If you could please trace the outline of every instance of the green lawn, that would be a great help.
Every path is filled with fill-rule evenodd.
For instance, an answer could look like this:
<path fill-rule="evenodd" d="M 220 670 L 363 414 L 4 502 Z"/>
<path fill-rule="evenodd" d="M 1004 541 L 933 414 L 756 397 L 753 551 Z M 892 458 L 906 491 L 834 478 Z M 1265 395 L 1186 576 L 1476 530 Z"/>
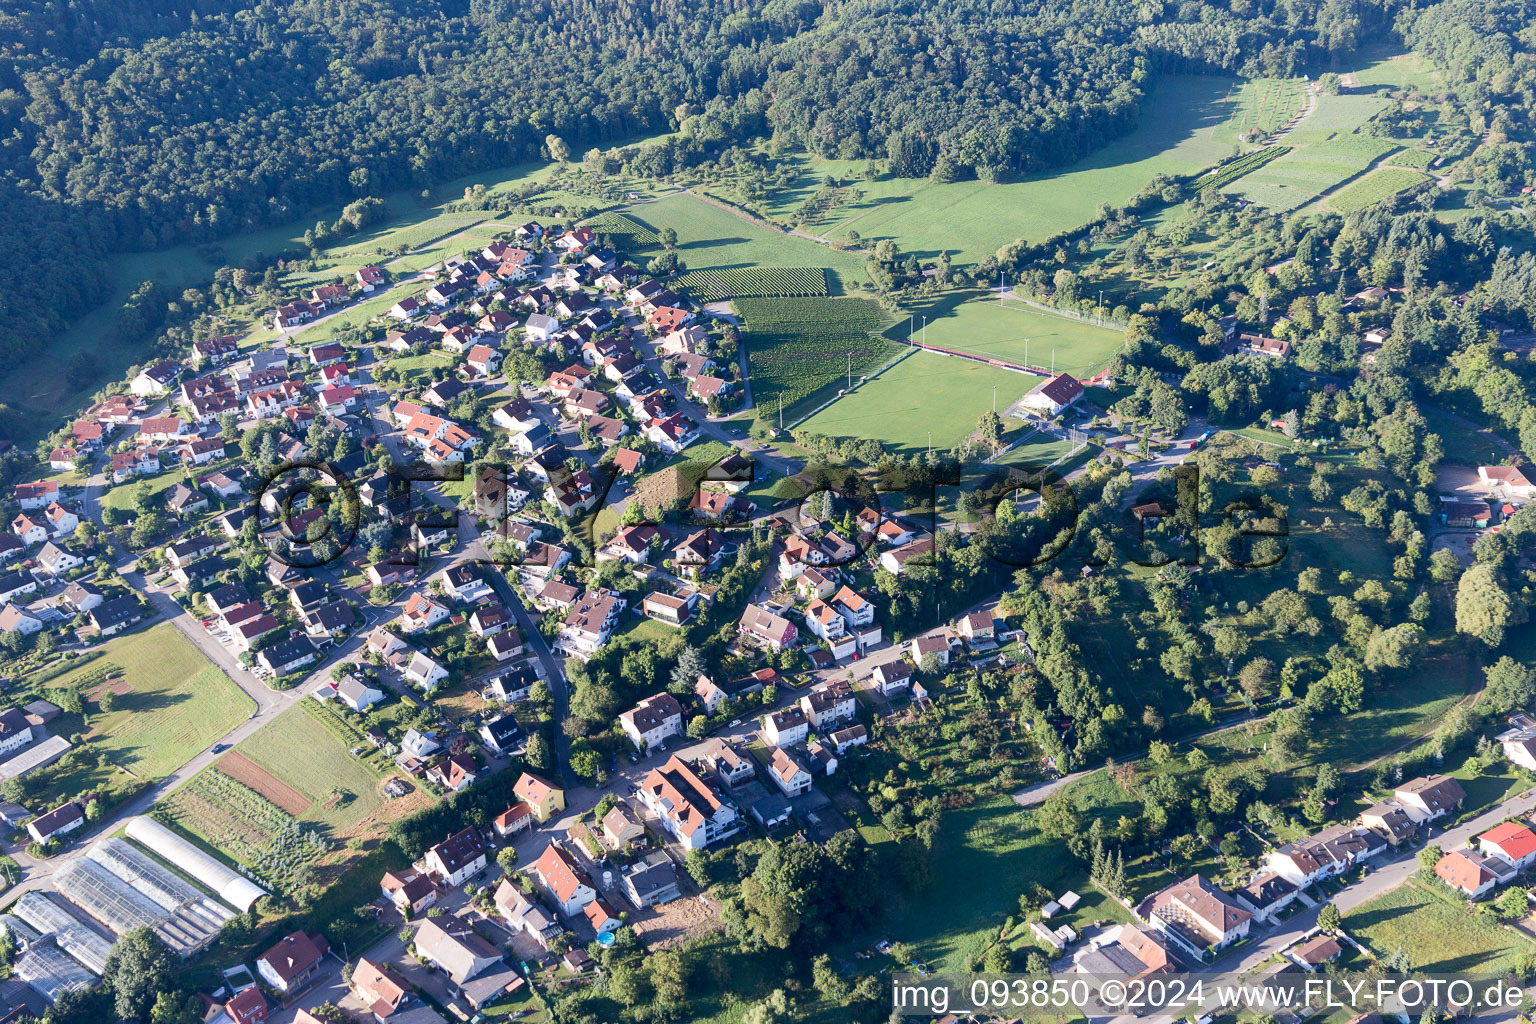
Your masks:
<path fill-rule="evenodd" d="M 1007 918 L 1018 914 L 1017 899 L 1037 881 L 1058 894 L 1069 888 L 1086 893 L 1082 865 L 1029 826 L 1029 814 L 1007 797 L 998 797 L 944 813 L 934 853 L 936 867 L 933 884 L 916 895 L 895 900 L 880 931 L 885 937 L 914 944 L 920 958 L 938 973 L 961 973 L 970 969 L 972 960 L 985 950 Z"/>
<path fill-rule="evenodd" d="M 668 226 L 678 232 L 678 253 L 691 271 L 742 266 L 775 267 L 824 267 L 833 270 L 848 285 L 864 278 L 862 256 L 759 226 L 692 195 L 679 194 L 626 211 L 628 217 L 657 235 Z"/>
<path fill-rule="evenodd" d="M 1104 366 L 1124 346 L 1124 333 L 1012 301 L 1004 305 L 995 298 L 972 293 L 946 295 L 926 308 L 915 308 L 914 337 L 929 344 L 1037 368 L 1069 373 L 1087 379 Z M 905 321 L 897 326 L 904 334 L 908 325 Z M 923 317 L 927 317 L 926 337 L 923 328 Z"/>
<path fill-rule="evenodd" d="M 300 820 L 324 822 L 337 832 L 345 831 L 379 809 L 384 800 L 378 790 L 380 780 L 348 752 L 348 747 L 306 709 L 296 705 L 236 746 L 237 751 L 316 801 Z"/>
<path fill-rule="evenodd" d="M 1038 382 L 1039 378 L 961 359 L 918 351 L 803 423 L 803 429 L 830 436 L 874 438 L 892 447 L 913 451 L 927 448 L 931 432 L 933 446 L 942 449 L 955 446 L 975 430 L 981 415 L 992 408 L 994 385 L 998 412 L 1003 411 Z"/>
<path fill-rule="evenodd" d="M 1357 85 L 1362 88 L 1385 87 L 1396 89 L 1416 89 L 1423 92 L 1430 92 L 1443 88 L 1443 79 L 1428 60 L 1417 53 L 1391 54 L 1387 48 L 1363 49 L 1357 53 L 1357 58 L 1364 58 L 1370 61 L 1354 73 Z"/>
<path fill-rule="evenodd" d="M 1390 957 L 1401 947 L 1414 970 L 1437 974 L 1467 972 L 1493 976 L 1511 971 L 1520 957 L 1536 951 L 1531 942 L 1514 930 L 1492 924 L 1477 916 L 1460 897 L 1445 889 L 1441 895 L 1426 890 L 1425 884 L 1416 879 L 1344 915 L 1344 928 L 1353 936 L 1366 942 L 1380 958 Z"/>
<path fill-rule="evenodd" d="M 976 180 L 938 184 L 925 179 L 885 179 L 872 183 L 856 182 L 864 197 L 844 209 L 844 219 L 827 233 L 831 239 L 846 239 L 850 228 L 867 240 L 893 238 L 903 250 L 931 258 L 946 250 L 959 262 L 972 263 L 1015 240 L 1038 241 L 1092 220 L 1101 204 L 1121 205 L 1157 174 L 1192 175 L 1219 162 L 1237 150 L 1237 140 L 1222 130 L 1232 113 L 1231 78 L 1169 75 L 1159 77 L 1137 129 L 1072 166 L 1011 182 L 990 184 Z M 816 174 L 825 173 L 812 161 Z"/>
<path fill-rule="evenodd" d="M 246 719 L 254 709 L 254 702 L 172 625 L 164 624 L 106 641 L 99 657 L 71 672 L 47 682 L 47 689 L 60 689 L 80 682 L 90 693 L 107 675 L 120 673 L 128 689 L 114 696 L 114 710 L 104 714 L 94 711 L 95 704 L 87 703 L 88 727 L 84 729 L 89 749 L 106 752 L 110 762 L 107 768 L 80 769 L 58 780 L 55 788 L 80 793 L 97 784 L 109 786 L 120 779 L 118 767 L 147 783 L 162 779 Z M 53 733 L 66 736 L 83 729 L 75 716 L 67 716 L 52 728 Z"/>

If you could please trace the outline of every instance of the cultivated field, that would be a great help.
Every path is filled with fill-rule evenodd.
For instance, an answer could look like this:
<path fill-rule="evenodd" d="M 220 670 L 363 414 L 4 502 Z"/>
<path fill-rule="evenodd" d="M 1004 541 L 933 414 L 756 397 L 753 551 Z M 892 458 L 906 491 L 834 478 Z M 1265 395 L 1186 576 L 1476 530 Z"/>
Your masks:
<path fill-rule="evenodd" d="M 1123 333 L 1012 301 L 1003 306 L 994 298 L 947 296 L 927 310 L 917 310 L 916 335 L 921 340 L 923 315 L 928 316 L 926 343 L 1019 364 L 1070 373 L 1081 378 L 1090 377 L 1110 361 L 1124 343 Z"/>
<path fill-rule="evenodd" d="M 310 800 L 312 804 L 299 818 L 325 823 L 339 834 L 379 809 L 383 801 L 378 789 L 382 781 L 350 754 L 347 747 L 306 708 L 296 705 L 238 745 L 237 752 Z"/>
<path fill-rule="evenodd" d="M 142 781 L 153 782 L 165 777 L 248 717 L 254 703 L 170 624 L 161 624 L 141 632 L 107 641 L 99 658 L 46 684 L 50 690 L 78 685 L 96 691 L 108 677 L 115 679 L 113 711 L 101 714 L 88 705 L 90 727 L 84 731 L 92 749 L 105 752 L 110 763 L 105 769 L 90 768 L 87 779 L 72 776 L 67 782 L 83 791 L 89 783 L 111 786 L 120 767 Z M 53 731 L 64 736 L 78 727 L 78 723 L 56 726 Z"/>
<path fill-rule="evenodd" d="M 288 814 L 294 816 L 302 815 L 309 809 L 313 802 L 309 797 L 276 777 L 238 751 L 231 751 L 219 760 L 218 766 L 221 773 L 252 790 Z"/>
<path fill-rule="evenodd" d="M 981 415 L 992 408 L 994 385 L 998 412 L 1003 411 L 1038 382 L 1039 378 L 962 359 L 917 351 L 802 424 L 801 428 L 833 437 L 874 438 L 893 448 L 915 451 L 928 448 L 930 434 L 935 449 L 946 449 L 960 443 L 976 429 Z"/>
<path fill-rule="evenodd" d="M 1412 169 L 1395 167 L 1381 167 L 1330 195 L 1325 201 L 1325 206 L 1331 210 L 1346 213 L 1377 203 L 1422 184 L 1427 180 L 1424 174 Z"/>
<path fill-rule="evenodd" d="M 1321 95 L 1315 111 L 1283 140 L 1291 150 L 1223 188 L 1227 191 L 1279 212 L 1297 208 L 1360 174 L 1371 164 L 1398 147 L 1392 141 L 1356 133 L 1363 124 L 1387 105 L 1387 99 L 1369 94 Z"/>
<path fill-rule="evenodd" d="M 1218 134 L 1225 132 L 1234 139 L 1243 133 L 1253 132 L 1262 139 L 1285 125 L 1304 109 L 1306 104 L 1305 81 L 1299 78 L 1285 79 L 1250 79 L 1234 86 L 1230 96 L 1233 106 L 1230 118 L 1218 128 Z"/>
<path fill-rule="evenodd" d="M 776 416 L 781 395 L 786 422 L 833 396 L 838 388 L 847 386 L 850 357 L 854 377 L 876 370 L 897 352 L 896 344 L 878 334 L 890 323 L 886 313 L 873 301 L 855 298 L 808 297 L 785 299 L 741 299 L 734 303 L 743 320 L 743 337 L 747 348 L 754 401 L 765 417 L 771 407 Z"/>

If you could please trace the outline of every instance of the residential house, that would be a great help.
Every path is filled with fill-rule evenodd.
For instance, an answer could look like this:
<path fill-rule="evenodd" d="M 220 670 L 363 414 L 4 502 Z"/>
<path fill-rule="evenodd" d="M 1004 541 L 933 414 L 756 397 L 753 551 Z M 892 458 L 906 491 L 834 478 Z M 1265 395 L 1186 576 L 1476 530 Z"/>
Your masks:
<path fill-rule="evenodd" d="M 456 888 L 485 868 L 487 864 L 488 850 L 475 827 L 468 827 L 429 848 L 424 857 L 425 868 L 443 887 Z"/>
<path fill-rule="evenodd" d="M 876 684 L 882 694 L 889 697 L 908 689 L 911 685 L 913 668 L 904 658 L 883 663 L 875 668 L 871 674 L 871 678 Z"/>
<path fill-rule="evenodd" d="M 520 631 L 512 628 L 489 636 L 487 643 L 487 650 L 497 662 L 505 662 L 523 653 L 524 647 Z"/>
<path fill-rule="evenodd" d="M 764 736 L 774 745 L 780 747 L 802 742 L 806 739 L 810 726 L 804 711 L 800 706 L 794 705 L 763 716 L 763 726 Z"/>
<path fill-rule="evenodd" d="M 768 772 L 777 786 L 786 797 L 792 798 L 803 794 L 809 790 L 812 784 L 812 777 L 799 758 L 783 748 L 776 746 L 772 753 Z"/>
<path fill-rule="evenodd" d="M 364 712 L 384 699 L 385 695 L 383 691 L 369 684 L 354 674 L 348 674 L 335 686 L 337 698 L 354 711 Z"/>
<path fill-rule="evenodd" d="M 504 714 L 483 722 L 479 729 L 479 735 L 488 748 L 498 755 L 507 756 L 515 752 L 518 747 L 522 731 L 515 717 L 509 714 Z"/>
<path fill-rule="evenodd" d="M 735 834 L 741 826 L 734 807 L 723 799 L 717 791 L 686 763 L 674 755 L 664 765 L 649 772 L 642 782 L 637 795 L 642 804 L 659 819 L 667 831 L 686 849 L 699 849 Z"/>
<path fill-rule="evenodd" d="M 1480 852 L 1486 857 L 1499 856 L 1517 870 L 1523 871 L 1536 861 L 1536 831 L 1518 822 L 1506 821 L 1476 837 Z"/>
<path fill-rule="evenodd" d="M 409 983 L 387 966 L 378 965 L 361 956 L 353 967 L 350 986 L 352 993 L 369 1011 L 379 1024 L 385 1024 L 409 1002 L 411 989 Z"/>
<path fill-rule="evenodd" d="M 748 604 L 739 623 L 738 632 L 751 641 L 777 651 L 794 645 L 798 636 L 796 628 L 792 623 L 763 605 Z"/>
<path fill-rule="evenodd" d="M 402 628 L 409 632 L 415 632 L 430 628 L 445 620 L 450 615 L 448 607 L 433 600 L 422 593 L 415 593 L 408 599 L 400 616 Z"/>
<path fill-rule="evenodd" d="M 699 592 L 685 587 L 674 595 L 658 591 L 647 595 L 642 602 L 642 613 L 647 617 L 675 627 L 680 626 L 691 618 L 699 602 Z"/>
<path fill-rule="evenodd" d="M 1237 903 L 1254 915 L 1254 919 L 1262 924 L 1269 923 L 1276 914 L 1298 898 L 1301 890 L 1296 884 L 1270 871 L 1261 871 L 1246 885 L 1235 890 L 1232 894 Z"/>
<path fill-rule="evenodd" d="M 934 544 L 932 539 L 925 538 L 913 541 L 900 547 L 883 552 L 880 557 L 880 565 L 888 571 L 896 575 L 900 575 L 908 563 L 923 565 L 933 564 Z"/>
<path fill-rule="evenodd" d="M 863 724 L 855 724 L 847 728 L 835 731 L 830 734 L 829 738 L 836 753 L 841 756 L 853 747 L 866 745 L 869 737 L 868 731 Z"/>
<path fill-rule="evenodd" d="M 286 936 L 257 959 L 257 970 L 262 979 L 282 996 L 291 996 L 306 987 L 315 977 L 329 949 L 327 941 L 317 933 L 297 931 Z"/>
<path fill-rule="evenodd" d="M 562 789 L 543 778 L 528 772 L 523 772 L 514 785 L 514 795 L 529 806 L 538 823 L 546 823 L 556 814 L 563 812 L 565 805 L 564 793 Z"/>
<path fill-rule="evenodd" d="M 800 699 L 799 704 L 811 727 L 824 732 L 831 725 L 851 719 L 856 715 L 857 705 L 851 686 L 846 680 L 839 679 L 822 683 Z"/>
<path fill-rule="evenodd" d="M 1369 829 L 1382 837 L 1390 846 L 1395 847 L 1413 837 L 1417 830 L 1417 823 L 1404 807 L 1393 800 L 1388 800 L 1377 803 L 1361 813 L 1359 820 L 1362 827 Z"/>
<path fill-rule="evenodd" d="M 622 850 L 631 844 L 644 840 L 645 830 L 624 802 L 620 801 L 614 805 L 602 819 L 601 824 L 602 838 L 611 849 Z"/>
<path fill-rule="evenodd" d="M 472 756 L 467 753 L 453 754 L 428 769 L 427 778 L 440 787 L 450 792 L 458 792 L 473 784 L 479 773 L 479 768 Z"/>
<path fill-rule="evenodd" d="M 449 675 L 448 670 L 435 660 L 421 651 L 417 651 L 411 656 L 404 673 L 405 680 L 425 692 L 431 693 L 438 683 Z"/>
<path fill-rule="evenodd" d="M 585 592 L 568 612 L 558 635 L 556 646 L 567 653 L 585 659 L 590 658 L 607 640 L 621 613 L 627 605 L 627 600 L 616 592 L 602 589 Z"/>
<path fill-rule="evenodd" d="M 1148 913 L 1144 915 L 1152 926 L 1198 959 L 1207 947 L 1219 949 L 1248 936 L 1253 915 L 1235 904 L 1228 896 L 1202 876 L 1197 874 L 1167 887 L 1148 901 Z"/>
<path fill-rule="evenodd" d="M 289 674 L 316 660 L 319 656 L 311 641 L 306 637 L 292 637 L 264 648 L 256 654 L 256 663 L 263 672 L 275 679 Z"/>
<path fill-rule="evenodd" d="M 494 895 L 494 901 L 498 911 L 513 931 L 525 933 L 547 951 L 554 940 L 565 931 L 542 907 L 532 901 L 507 879 L 502 878 Z"/>
<path fill-rule="evenodd" d="M 107 637 L 119 633 L 142 620 L 145 612 L 134 596 L 126 596 L 103 602 L 87 614 L 91 626 L 98 630 L 100 636 Z"/>
<path fill-rule="evenodd" d="M 958 621 L 955 628 L 957 633 L 973 644 L 988 642 L 995 639 L 995 628 L 992 614 L 984 610 L 963 615 Z"/>
<path fill-rule="evenodd" d="M 1465 792 L 1456 780 L 1447 776 L 1437 774 L 1411 780 L 1395 790 L 1393 796 L 1417 822 L 1433 820 L 1458 808 L 1465 797 Z"/>
<path fill-rule="evenodd" d="M 529 873 L 554 900 L 564 914 L 574 917 L 597 898 L 597 891 L 590 878 L 572 855 L 558 841 L 551 841 L 536 861 L 529 869 Z"/>
<path fill-rule="evenodd" d="M 672 862 L 664 855 L 650 857 L 633 865 L 621 876 L 626 895 L 637 908 L 643 908 L 663 904 L 679 898 L 681 893 L 678 877 Z"/>
<path fill-rule="evenodd" d="M 500 837 L 507 838 L 519 832 L 531 829 L 535 819 L 530 808 L 526 803 L 520 801 L 507 810 L 496 816 L 492 822 L 493 828 Z"/>
<path fill-rule="evenodd" d="M 1434 869 L 1436 875 L 1448 885 L 1472 900 L 1477 900 L 1491 892 L 1500 882 L 1513 875 L 1513 870 L 1497 858 L 1489 858 L 1478 852 L 1467 850 L 1454 850 L 1441 857 Z M 1495 870 L 1496 866 L 1504 869 L 1503 874 Z"/>
<path fill-rule="evenodd" d="M 619 717 L 620 726 L 630 738 L 637 751 L 645 751 L 657 747 L 671 737 L 683 734 L 683 707 L 670 693 L 661 692 L 646 698 L 635 707 L 622 713 Z"/>
<path fill-rule="evenodd" d="M 27 832 L 36 843 L 45 843 L 74 831 L 84 825 L 86 821 L 83 805 L 79 801 L 72 800 L 30 820 L 26 827 Z"/>
<path fill-rule="evenodd" d="M 460 917 L 445 916 L 425 919 L 416 929 L 414 943 L 418 959 L 434 966 L 445 974 L 450 992 L 476 1010 L 527 984 L 521 974 L 505 963 L 496 947 L 477 934 L 466 920 Z"/>

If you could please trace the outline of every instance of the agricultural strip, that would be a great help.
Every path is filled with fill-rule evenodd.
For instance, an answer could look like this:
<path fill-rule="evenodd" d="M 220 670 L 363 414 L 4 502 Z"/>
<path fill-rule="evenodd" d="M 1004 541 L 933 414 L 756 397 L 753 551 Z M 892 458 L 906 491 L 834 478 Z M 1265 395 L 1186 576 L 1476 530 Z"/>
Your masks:
<path fill-rule="evenodd" d="M 859 298 L 824 298 L 742 299 L 734 303 L 742 318 L 756 405 L 766 415 L 771 408 L 776 414 L 781 396 L 786 422 L 833 396 L 839 387 L 846 387 L 850 359 L 854 378 L 877 369 L 900 351 L 897 344 L 879 334 L 890 322 L 877 303 Z"/>
<path fill-rule="evenodd" d="M 218 768 L 224 774 L 259 794 L 290 815 L 299 816 L 308 810 L 313 801 L 298 790 L 279 779 L 237 751 L 231 751 L 219 761 Z"/>

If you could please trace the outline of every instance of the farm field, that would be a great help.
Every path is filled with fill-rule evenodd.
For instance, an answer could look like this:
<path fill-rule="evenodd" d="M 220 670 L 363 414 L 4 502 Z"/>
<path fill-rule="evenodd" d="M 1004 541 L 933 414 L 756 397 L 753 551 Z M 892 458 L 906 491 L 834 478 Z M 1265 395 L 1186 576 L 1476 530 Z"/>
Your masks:
<path fill-rule="evenodd" d="M 1223 191 L 1249 199 L 1266 208 L 1282 212 L 1300 207 L 1361 173 L 1374 162 L 1398 147 L 1389 140 L 1357 134 L 1357 129 L 1389 103 L 1385 98 L 1369 94 L 1333 95 L 1320 95 L 1315 111 L 1284 139 L 1291 151 L 1224 187 Z"/>
<path fill-rule="evenodd" d="M 100 656 L 46 684 L 47 690 L 81 686 L 90 707 L 97 691 L 111 680 L 114 705 L 110 713 L 91 712 L 85 733 L 90 749 L 105 752 L 110 763 L 104 768 L 81 769 L 61 780 L 71 792 L 84 792 L 95 786 L 110 787 L 122 768 L 141 781 L 156 781 L 165 777 L 247 718 L 255 704 L 172 625 L 162 624 L 107 641 Z M 66 736 L 83 728 L 75 716 L 65 716 L 51 731 Z"/>
<path fill-rule="evenodd" d="M 1388 957 L 1401 947 L 1415 971 L 1434 973 L 1476 972 L 1494 977 L 1513 970 L 1518 959 L 1535 951 L 1536 947 L 1518 931 L 1491 923 L 1468 910 L 1463 900 L 1448 893 L 1444 896 L 1426 891 L 1421 882 L 1414 880 L 1344 914 L 1344 926 L 1355 938 L 1364 940 L 1379 956 Z"/>
<path fill-rule="evenodd" d="M 279 785 L 266 795 L 270 800 L 288 786 L 312 801 L 307 810 L 297 816 L 303 821 L 315 821 L 330 826 L 334 834 L 343 833 L 380 809 L 384 800 L 379 792 L 381 780 L 348 752 L 348 748 L 305 707 L 295 705 L 238 745 L 235 752 L 271 774 Z M 237 776 L 249 787 L 255 779 Z"/>
<path fill-rule="evenodd" d="M 946 296 L 927 310 L 917 309 L 916 335 L 922 336 L 922 316 L 928 316 L 926 339 L 927 344 L 1044 369 L 1070 373 L 1081 378 L 1090 377 L 1105 365 L 1124 345 L 1123 333 L 1019 303 L 1005 304 L 975 294 Z"/>
<path fill-rule="evenodd" d="M 1234 107 L 1228 121 L 1216 128 L 1217 137 L 1227 136 L 1235 139 L 1242 134 L 1251 132 L 1261 139 L 1277 131 L 1303 110 L 1306 105 L 1305 80 L 1298 78 L 1284 79 L 1265 78 L 1247 80 L 1233 85 L 1229 98 Z"/>
<path fill-rule="evenodd" d="M 982 414 L 991 409 L 995 385 L 997 409 L 1001 412 L 1036 384 L 1041 378 L 919 350 L 805 422 L 802 428 L 827 436 L 871 438 L 908 452 L 927 449 L 930 430 L 934 447 L 943 449 L 955 446 L 975 430 Z M 1005 417 L 1005 428 L 1012 423 Z"/>
<path fill-rule="evenodd" d="M 869 374 L 897 354 L 898 345 L 879 334 L 890 322 L 883 310 L 871 300 L 855 298 L 808 297 L 787 299 L 741 299 L 734 303 L 743 321 L 742 335 L 748 354 L 755 405 L 766 415 L 770 405 L 776 413 L 782 396 L 785 423 L 811 410 L 847 385 L 850 353 L 853 375 Z"/>
<path fill-rule="evenodd" d="M 631 209 L 625 216 L 656 237 L 668 226 L 678 233 L 678 252 L 690 271 L 717 270 L 740 267 L 789 268 L 825 267 L 835 272 L 835 276 L 850 283 L 864 278 L 862 256 L 759 226 L 690 194 L 678 194 Z M 644 247 L 640 252 L 659 251 L 659 242 L 651 242 L 643 232 L 630 236 L 634 244 Z"/>
<path fill-rule="evenodd" d="M 1410 168 L 1381 167 L 1328 196 L 1323 205 L 1330 210 L 1345 213 L 1360 209 L 1389 198 L 1423 183 L 1427 180 L 1424 174 Z"/>
<path fill-rule="evenodd" d="M 1160 77 L 1137 129 L 1072 166 L 1012 182 L 992 184 L 976 181 L 936 184 L 925 179 L 886 179 L 857 185 L 865 194 L 858 203 L 843 208 L 844 218 L 823 236 L 842 241 L 851 227 L 865 240 L 893 238 L 902 249 L 931 259 L 946 250 L 958 263 L 973 263 L 1013 240 L 1038 241 L 1093 219 L 1101 203 L 1122 204 L 1157 174 L 1192 175 L 1235 153 L 1237 139 L 1220 131 L 1231 115 L 1230 79 L 1189 76 Z M 817 177 L 824 172 L 816 161 L 810 162 Z"/>

